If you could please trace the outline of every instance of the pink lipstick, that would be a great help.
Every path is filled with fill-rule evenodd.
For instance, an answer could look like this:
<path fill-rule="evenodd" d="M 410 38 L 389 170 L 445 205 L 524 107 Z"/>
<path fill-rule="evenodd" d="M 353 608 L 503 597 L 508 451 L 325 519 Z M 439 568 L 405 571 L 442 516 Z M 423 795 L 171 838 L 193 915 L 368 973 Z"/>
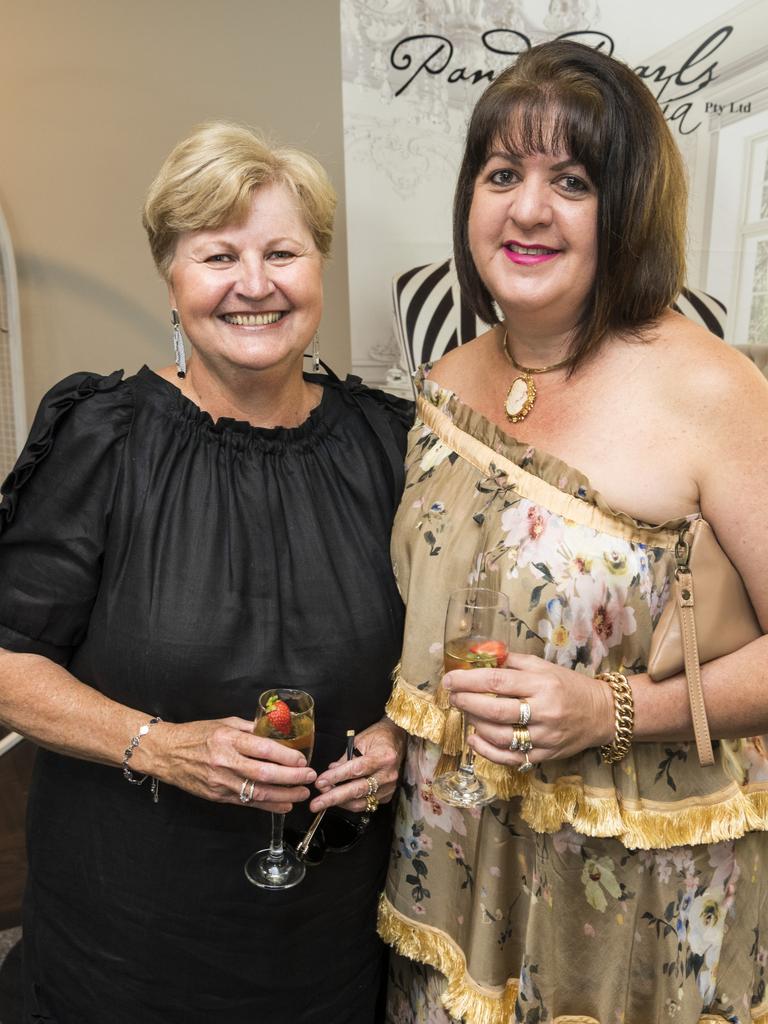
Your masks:
<path fill-rule="evenodd" d="M 523 266 L 531 266 L 550 261 L 559 255 L 559 250 L 552 249 L 544 246 L 525 246 L 516 242 L 508 242 L 503 245 L 504 253 L 511 262 Z"/>

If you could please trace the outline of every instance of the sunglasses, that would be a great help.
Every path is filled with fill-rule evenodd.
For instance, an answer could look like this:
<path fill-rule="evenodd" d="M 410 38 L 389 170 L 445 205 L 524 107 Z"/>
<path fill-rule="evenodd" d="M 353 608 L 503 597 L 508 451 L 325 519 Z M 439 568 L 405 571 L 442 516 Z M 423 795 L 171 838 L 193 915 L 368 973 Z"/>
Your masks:
<path fill-rule="evenodd" d="M 355 846 L 366 832 L 370 820 L 364 815 L 355 822 L 340 814 L 327 814 L 321 826 L 317 828 L 302 858 L 303 862 L 311 866 L 319 865 L 324 860 L 326 853 L 346 853 Z M 302 843 L 306 834 L 294 828 L 286 828 L 284 834 L 286 840 L 295 850 Z"/>

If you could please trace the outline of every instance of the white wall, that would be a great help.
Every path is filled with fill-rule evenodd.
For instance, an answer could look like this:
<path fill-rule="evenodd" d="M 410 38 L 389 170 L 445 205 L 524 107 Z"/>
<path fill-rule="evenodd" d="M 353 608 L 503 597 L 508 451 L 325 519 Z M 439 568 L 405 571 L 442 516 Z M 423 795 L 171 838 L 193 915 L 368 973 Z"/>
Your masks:
<path fill-rule="evenodd" d="M 131 373 L 143 363 L 158 367 L 172 361 L 167 297 L 152 263 L 139 219 L 144 193 L 171 146 L 202 121 L 222 117 L 252 124 L 273 133 L 280 141 L 312 151 L 327 168 L 342 200 L 337 216 L 335 256 L 326 273 L 326 310 L 321 329 L 322 353 L 341 374 L 349 368 L 349 325 L 345 228 L 338 0 L 129 0 L 0 0 L 0 199 L 13 237 L 19 268 L 24 364 L 29 417 L 46 388 L 66 374 L 81 368 L 105 373 L 122 366 Z"/>

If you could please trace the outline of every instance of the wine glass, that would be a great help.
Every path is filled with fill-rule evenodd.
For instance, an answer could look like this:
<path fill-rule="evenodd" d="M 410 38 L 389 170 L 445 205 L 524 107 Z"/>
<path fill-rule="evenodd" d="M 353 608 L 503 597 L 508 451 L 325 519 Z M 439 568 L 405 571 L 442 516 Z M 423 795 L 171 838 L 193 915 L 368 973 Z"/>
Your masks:
<path fill-rule="evenodd" d="M 450 596 L 446 617 L 444 647 L 444 672 L 457 669 L 492 668 L 504 664 L 507 655 L 510 614 L 508 596 L 498 591 L 484 588 L 471 588 L 454 591 Z M 467 743 L 470 728 L 465 714 L 463 720 L 463 739 L 461 761 L 457 769 L 441 775 L 433 782 L 433 793 L 443 802 L 460 807 L 484 806 L 495 798 L 496 792 L 492 785 L 476 776 L 474 768 L 474 753 Z"/>
<path fill-rule="evenodd" d="M 308 765 L 311 758 L 315 734 L 313 698 L 305 691 L 281 688 L 266 691 L 260 695 L 254 730 L 255 735 L 269 738 L 304 754 Z M 306 868 L 293 849 L 283 843 L 284 813 L 273 813 L 271 817 L 271 835 L 270 846 L 253 854 L 245 863 L 245 875 L 251 883 L 261 888 L 273 890 L 289 889 L 304 879 Z M 274 701 L 283 701 L 290 713 L 289 721 L 275 717 Z"/>

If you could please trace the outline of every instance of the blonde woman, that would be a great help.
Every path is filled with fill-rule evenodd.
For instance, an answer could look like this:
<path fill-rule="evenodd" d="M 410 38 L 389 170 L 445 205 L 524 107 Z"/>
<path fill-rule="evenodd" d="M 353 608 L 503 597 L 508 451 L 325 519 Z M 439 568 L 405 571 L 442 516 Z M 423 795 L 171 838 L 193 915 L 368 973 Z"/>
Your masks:
<path fill-rule="evenodd" d="M 272 894 L 250 886 L 242 869 L 248 856 L 268 842 L 270 811 L 287 812 L 298 829 L 324 806 L 360 813 L 371 790 L 382 805 L 392 797 L 400 759 L 397 730 L 382 719 L 390 671 L 399 651 L 402 611 L 388 560 L 389 529 L 398 496 L 408 405 L 331 376 L 303 373 L 303 357 L 318 329 L 323 303 L 322 271 L 330 250 L 335 196 L 323 169 L 306 153 L 271 147 L 245 127 L 213 123 L 175 147 L 150 190 L 143 217 L 156 265 L 167 283 L 173 324 L 183 329 L 191 347 L 188 366 L 176 331 L 177 365 L 131 377 L 78 374 L 56 385 L 43 401 L 0 508 L 0 720 L 40 744 L 29 808 L 29 878 L 24 915 L 25 1020 L 74 1024 L 193 1024 L 374 1022 L 384 949 L 375 934 L 375 901 L 388 850 L 388 816 L 382 809 L 339 855 L 329 852 L 296 889 Z M 316 704 L 316 772 L 297 751 L 251 733 L 259 694 L 275 685 L 309 690 Z M 363 756 L 322 771 L 341 756 L 348 728 Z"/>

